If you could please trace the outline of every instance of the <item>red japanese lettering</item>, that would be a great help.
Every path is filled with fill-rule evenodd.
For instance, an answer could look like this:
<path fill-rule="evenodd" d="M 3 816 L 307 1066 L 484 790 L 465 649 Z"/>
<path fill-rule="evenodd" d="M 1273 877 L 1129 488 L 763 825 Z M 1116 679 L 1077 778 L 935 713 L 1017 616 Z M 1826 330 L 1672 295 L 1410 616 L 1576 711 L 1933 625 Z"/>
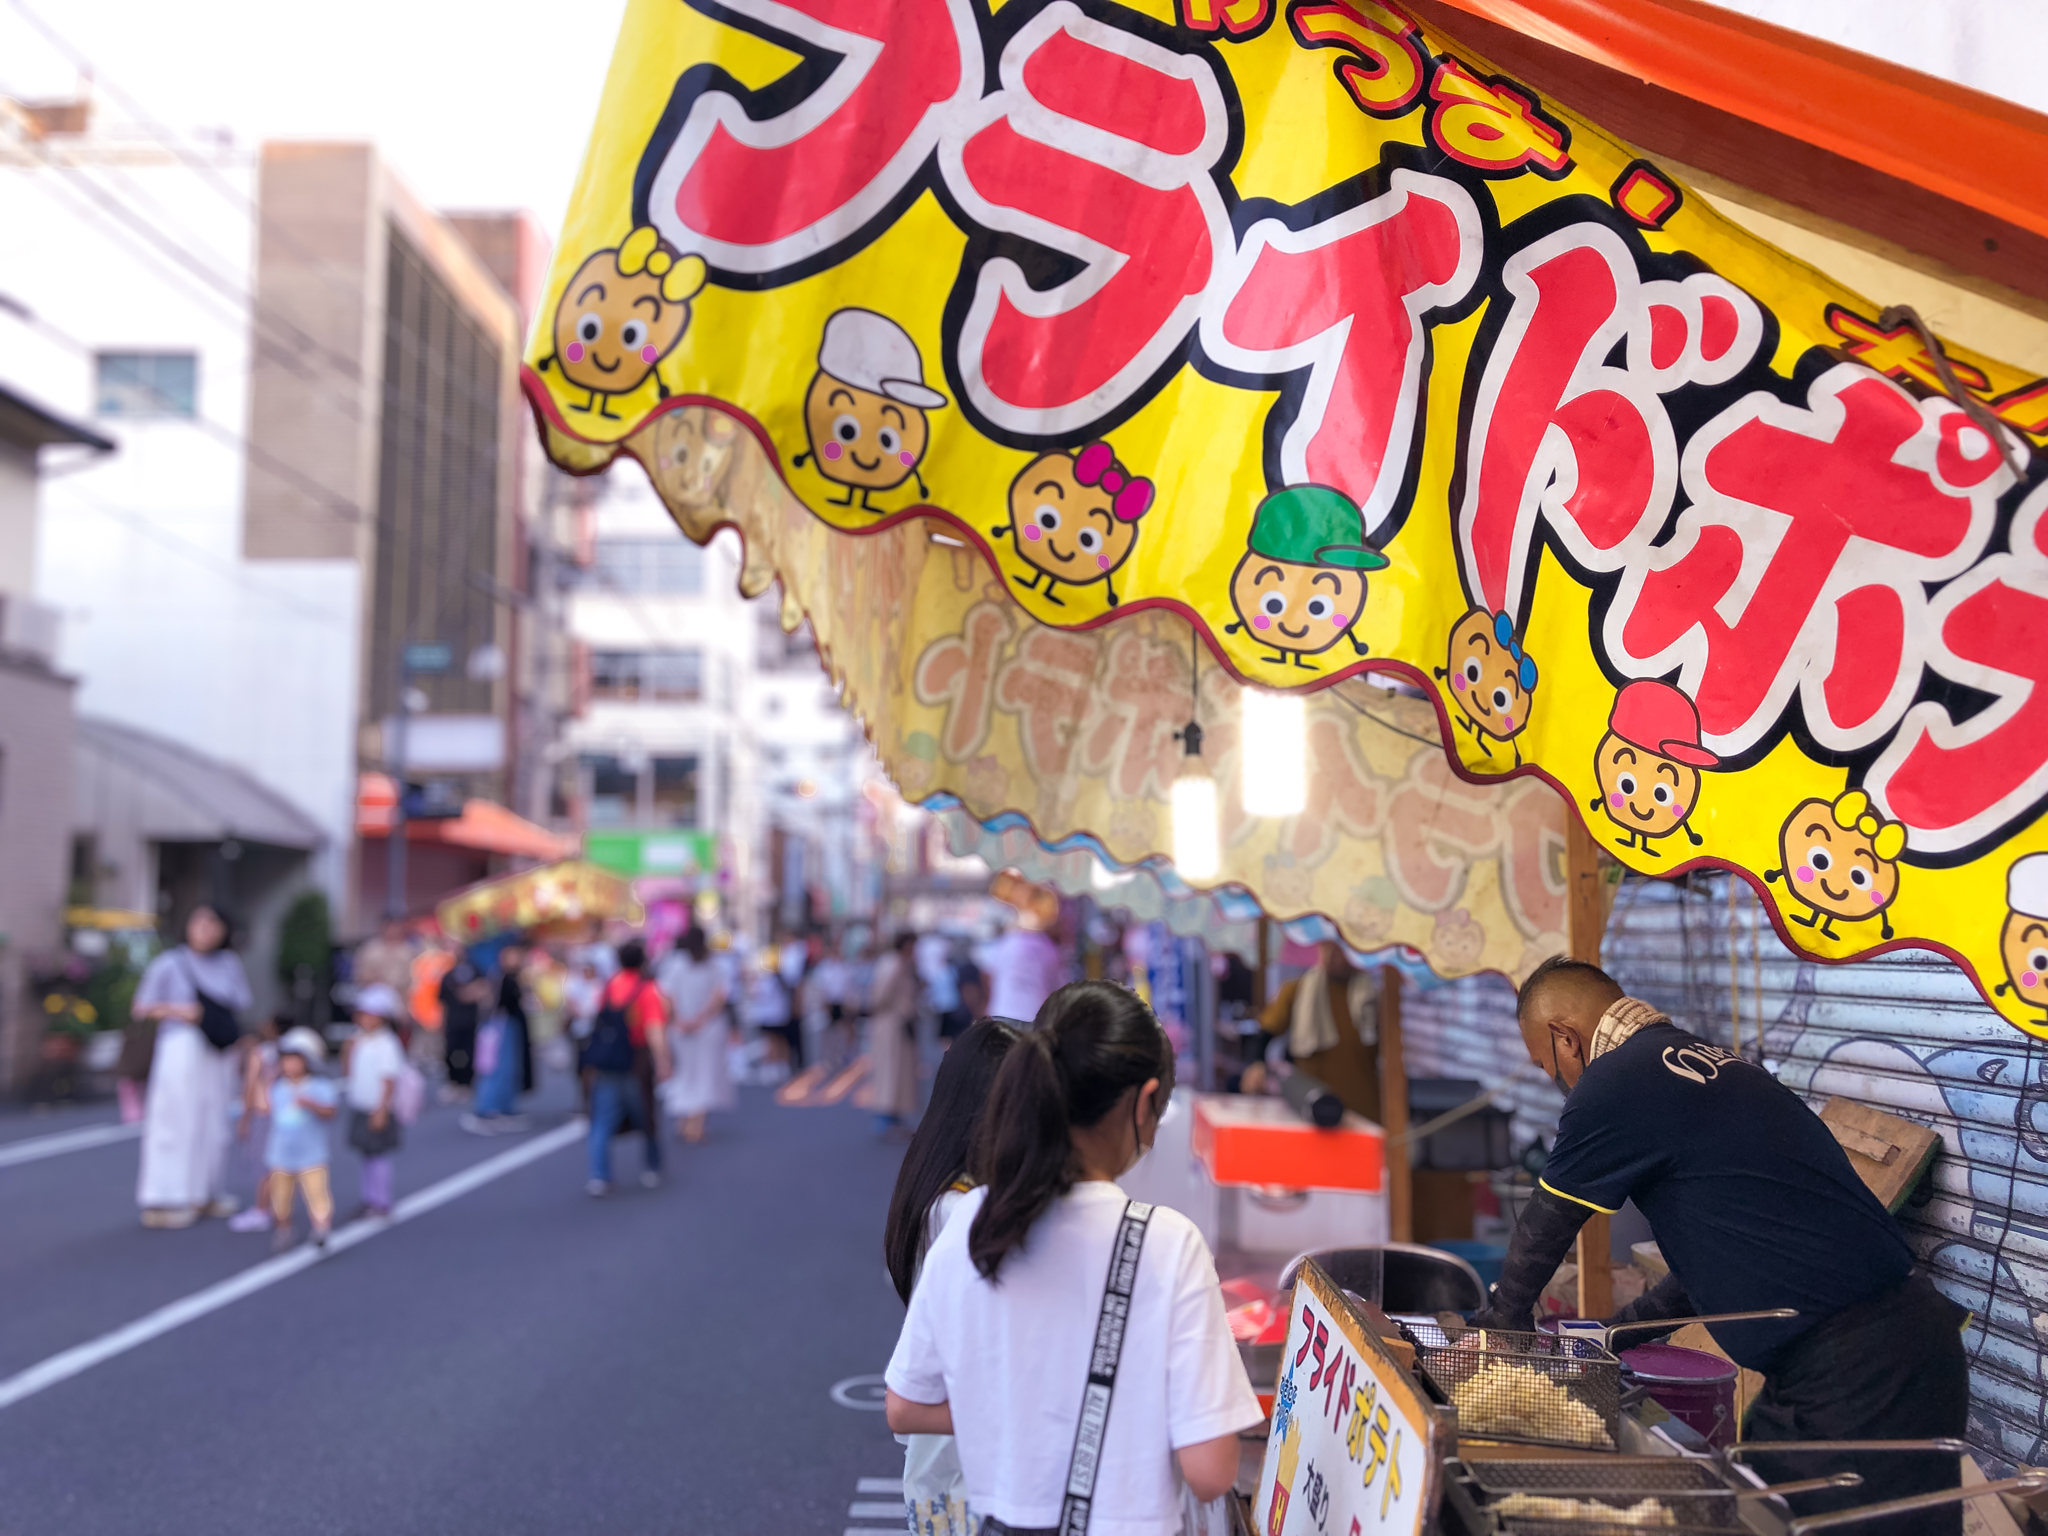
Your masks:
<path fill-rule="evenodd" d="M 1719 383 L 1748 363 L 1762 335 L 1762 317 L 1752 301 L 1721 279 L 1642 283 L 1623 240 L 1602 226 L 1583 223 L 1538 240 L 1505 262 L 1502 282 L 1515 301 L 1492 350 L 1476 398 L 1458 530 L 1461 561 L 1474 596 L 1489 608 L 1517 613 L 1539 552 L 1539 524 L 1548 524 L 1575 561 L 1596 570 L 1613 570 L 1644 558 L 1670 507 L 1678 481 L 1679 455 L 1661 394 L 1688 382 Z M 1622 366 L 1607 360 L 1618 344 L 1626 342 Z"/>
<path fill-rule="evenodd" d="M 1001 605 L 981 601 L 968 610 L 959 633 L 936 640 L 920 655 L 912 680 L 917 700 L 929 706 L 946 705 L 948 714 L 938 742 L 940 753 L 949 760 L 964 761 L 979 751 L 987 736 L 992 717 L 993 680 L 1000 655 L 1012 632 L 1012 619 Z"/>
<path fill-rule="evenodd" d="M 1345 1408 L 1349 1401 L 1353 1384 L 1357 1378 L 1356 1362 L 1340 1350 L 1337 1363 L 1332 1365 L 1325 1377 L 1325 1416 L 1333 1418 L 1337 1427 L 1341 1429 Z M 1338 1369 L 1341 1364 L 1342 1386 L 1338 1387 Z"/>
<path fill-rule="evenodd" d="M 1846 750 L 1869 744 L 1891 729 L 1912 699 L 1935 637 L 1923 585 L 1959 574 L 1979 556 L 1991 531 L 1997 495 L 2012 481 L 1996 447 L 1960 409 L 1944 401 L 1922 401 L 1858 365 L 1843 363 L 1813 382 L 1804 408 L 1754 393 L 1709 422 L 1687 445 L 1683 479 L 1691 502 L 1670 541 L 1625 574 L 1606 624 L 1609 653 L 1637 677 L 1681 669 L 1680 685 L 1699 707 L 1704 738 L 1723 754 L 1743 751 L 1770 731 L 1797 690 L 1807 727 L 1823 746 Z"/>
<path fill-rule="evenodd" d="M 1409 464 L 1423 389 L 1427 339 L 1423 315 L 1464 298 L 1479 272 L 1483 231 L 1471 195 L 1449 180 L 1397 170 L 1388 193 L 1299 232 L 1274 219 L 1251 227 L 1204 320 L 1203 349 L 1216 364 L 1267 379 L 1307 369 L 1308 383 L 1281 442 L 1281 476 L 1288 484 L 1319 483 L 1342 489 L 1361 506 L 1369 528 L 1395 507 Z"/>
<path fill-rule="evenodd" d="M 1301 1321 L 1304 1332 L 1302 1345 L 1293 1360 L 1293 1364 L 1297 1367 L 1303 1364 L 1312 1348 L 1317 1320 L 1312 1308 L 1303 1304 Z"/>
<path fill-rule="evenodd" d="M 914 178 L 949 124 L 979 98 L 983 72 L 978 29 L 967 0 L 724 0 L 727 6 L 773 40 L 804 57 L 787 75 L 757 91 L 734 94 L 722 73 L 696 96 L 657 168 L 649 189 L 649 220 L 679 250 L 702 253 L 711 266 L 737 272 L 770 273 L 810 260 L 863 229 Z M 810 89 L 784 107 L 781 103 L 807 83 Z"/>
<path fill-rule="evenodd" d="M 1220 256 L 1232 247 L 1228 219 L 1211 171 L 1227 147 L 1228 119 L 1222 92 L 1206 59 L 1160 47 L 1086 16 L 1067 0 L 1055 0 L 1019 31 L 1000 61 L 1002 89 L 981 102 L 969 127 L 946 137 L 939 160 L 949 189 L 969 217 L 986 229 L 1019 235 L 1081 262 L 1081 272 L 1052 288 L 1035 289 L 1016 262 L 1004 256 L 984 263 L 956 343 L 965 395 L 984 417 L 1003 428 L 1045 437 L 1072 437 L 1128 399 L 1184 345 Z"/>
<path fill-rule="evenodd" d="M 1526 167 L 1551 176 L 1562 174 L 1570 165 L 1567 130 L 1541 113 L 1534 99 L 1504 82 L 1480 80 L 1455 58 L 1443 59 L 1428 86 L 1432 104 L 1429 120 L 1430 137 L 1447 155 L 1489 174 L 1507 174 Z"/>
<path fill-rule="evenodd" d="M 1288 14 L 1290 28 L 1301 47 L 1336 49 L 1341 55 L 1333 66 L 1336 77 L 1363 110 L 1378 117 L 1396 117 L 1411 109 L 1420 94 L 1424 75 L 1424 58 L 1414 38 L 1415 26 L 1408 18 L 1372 0 L 1295 0 Z"/>
<path fill-rule="evenodd" d="M 1179 7 L 1181 25 L 1195 32 L 1214 33 L 1221 29 L 1234 37 L 1254 32 L 1264 25 L 1271 12 L 1272 0 L 1180 0 Z"/>
<path fill-rule="evenodd" d="M 1942 675 L 1991 695 L 1993 702 L 1958 725 L 1942 703 L 1922 702 L 1908 711 L 1897 736 L 1872 768 L 1865 785 L 1889 815 L 1905 823 L 1915 851 L 1939 853 L 1968 848 L 2018 818 L 2031 815 L 2048 788 L 2048 653 L 2041 636 L 2048 633 L 2048 485 L 2031 494 L 2013 519 L 2009 554 L 1993 556 L 1945 587 L 1929 607 L 1937 636 L 1931 662 Z"/>

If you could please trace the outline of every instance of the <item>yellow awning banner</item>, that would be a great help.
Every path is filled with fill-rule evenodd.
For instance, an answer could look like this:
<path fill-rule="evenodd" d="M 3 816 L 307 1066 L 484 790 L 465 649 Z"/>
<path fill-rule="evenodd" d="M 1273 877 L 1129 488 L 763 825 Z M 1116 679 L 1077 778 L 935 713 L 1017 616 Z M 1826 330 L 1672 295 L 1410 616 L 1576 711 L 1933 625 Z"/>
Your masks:
<path fill-rule="evenodd" d="M 1548 779 L 1628 867 L 1665 876 L 1705 862 L 1741 872 L 1794 945 L 1829 960 L 1911 943 L 1955 955 L 2011 1019 L 2048 1034 L 2048 706 L 2048 485 L 2031 443 L 2048 432 L 2048 382 L 1955 348 L 1738 229 L 1651 161 L 1377 0 L 1158 0 L 1149 4 L 943 0 L 633 0 L 528 356 L 524 382 L 557 463 L 592 472 L 628 451 L 693 536 L 736 523 L 756 586 L 779 575 L 912 795 L 949 788 L 979 817 L 1021 808 L 1047 838 L 1085 827 L 1127 860 L 1158 852 L 1172 733 L 1126 701 L 1185 689 L 1191 626 L 1226 722 L 1242 686 L 1309 693 L 1312 722 L 1353 721 L 1343 736 L 1359 786 L 1410 781 L 1351 706 L 1412 711 L 1452 745 L 1432 792 L 1500 818 Z M 1310 797 L 1327 837 L 1303 858 L 1295 819 L 1229 830 L 1223 865 L 1278 915 L 1302 901 L 1369 946 L 1344 911 L 1402 821 L 1347 823 Z M 1440 971 L 1509 970 L 1562 925 L 1499 905 L 1502 841 L 1479 836 L 1462 878 L 1481 962 L 1419 946 Z M 1401 928 L 1431 909 L 1391 877 L 1368 908 Z M 1402 673 L 1429 696 L 1400 702 L 1361 678 Z"/>

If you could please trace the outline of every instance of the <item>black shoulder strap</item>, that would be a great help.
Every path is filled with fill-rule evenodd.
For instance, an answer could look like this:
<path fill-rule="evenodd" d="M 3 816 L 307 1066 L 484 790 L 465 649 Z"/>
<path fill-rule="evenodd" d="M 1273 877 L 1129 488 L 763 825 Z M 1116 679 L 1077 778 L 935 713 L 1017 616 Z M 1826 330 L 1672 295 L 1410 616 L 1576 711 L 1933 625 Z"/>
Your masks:
<path fill-rule="evenodd" d="M 1153 1205 L 1128 1200 L 1114 1244 L 1070 1466 L 1069 1476 L 1058 1529 L 1060 1536 L 1086 1536 L 1092 1509 L 1092 1499 L 1138 1266 Z"/>

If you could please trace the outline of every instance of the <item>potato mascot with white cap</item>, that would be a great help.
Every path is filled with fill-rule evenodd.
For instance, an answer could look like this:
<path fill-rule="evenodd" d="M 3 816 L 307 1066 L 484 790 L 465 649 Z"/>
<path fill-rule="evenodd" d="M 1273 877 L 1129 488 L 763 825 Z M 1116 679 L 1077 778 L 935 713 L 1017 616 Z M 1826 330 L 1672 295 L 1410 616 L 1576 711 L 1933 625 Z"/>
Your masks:
<path fill-rule="evenodd" d="M 926 412 L 947 406 L 947 397 L 923 383 L 921 354 L 909 334 L 892 319 L 865 309 L 849 308 L 836 311 L 826 323 L 815 374 L 805 400 L 805 421 L 809 451 L 795 456 L 795 467 L 811 460 L 822 477 L 846 488 L 846 496 L 827 498 L 832 504 L 854 506 L 880 513 L 868 499 L 873 492 L 892 490 L 916 475 L 920 496 L 929 494 L 917 470 L 930 441 Z"/>
<path fill-rule="evenodd" d="M 1994 989 L 1998 996 L 2010 991 L 2023 1003 L 2048 1013 L 2048 853 L 2032 853 L 2015 860 L 2008 873 L 2008 914 L 2001 933 L 2001 952 L 2008 979 Z"/>

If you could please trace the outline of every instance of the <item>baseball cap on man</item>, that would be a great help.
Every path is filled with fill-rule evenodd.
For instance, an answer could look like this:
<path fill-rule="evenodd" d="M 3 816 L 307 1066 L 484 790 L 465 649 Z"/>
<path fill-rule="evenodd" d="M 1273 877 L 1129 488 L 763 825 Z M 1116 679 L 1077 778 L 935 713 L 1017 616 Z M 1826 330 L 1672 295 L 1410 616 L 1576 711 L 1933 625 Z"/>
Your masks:
<path fill-rule="evenodd" d="M 1268 560 L 1367 571 L 1385 568 L 1390 560 L 1366 542 L 1363 515 L 1343 493 L 1327 487 L 1312 485 L 1286 488 L 1268 495 L 1256 509 L 1249 545 L 1251 552 Z"/>
<path fill-rule="evenodd" d="M 947 396 L 923 384 L 921 356 L 915 342 L 901 326 L 883 315 L 865 309 L 849 308 L 836 311 L 826 322 L 817 363 L 823 372 L 844 383 L 928 411 L 947 406 Z"/>
<path fill-rule="evenodd" d="M 364 986 L 357 992 L 353 1006 L 353 1012 L 371 1014 L 389 1021 L 395 1021 L 403 1017 L 403 1004 L 396 990 L 386 983 L 376 982 Z"/>
<path fill-rule="evenodd" d="M 1609 731 L 1634 747 L 1698 768 L 1716 768 L 1722 760 L 1702 745 L 1698 711 L 1690 698 L 1671 684 L 1655 680 L 1640 680 L 1629 683 L 1618 693 L 1609 718 Z"/>

